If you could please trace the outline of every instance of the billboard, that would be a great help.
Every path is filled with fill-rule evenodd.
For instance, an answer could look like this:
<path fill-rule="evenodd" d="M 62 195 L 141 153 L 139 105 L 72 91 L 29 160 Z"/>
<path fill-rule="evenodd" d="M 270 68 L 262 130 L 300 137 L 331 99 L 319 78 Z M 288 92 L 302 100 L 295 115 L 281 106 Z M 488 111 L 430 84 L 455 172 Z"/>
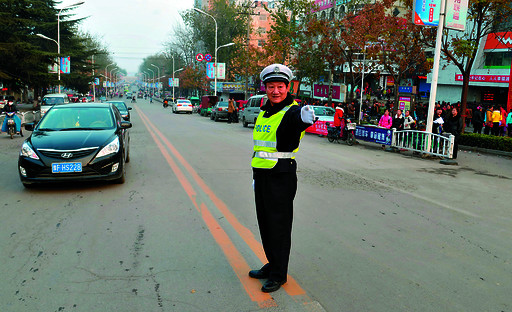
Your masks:
<path fill-rule="evenodd" d="M 217 63 L 217 79 L 225 79 L 225 72 L 226 66 L 225 68 L 225 63 Z M 213 79 L 215 78 L 214 73 L 215 62 L 209 62 L 207 63 L 206 72 L 207 76 L 209 79 Z"/>
<path fill-rule="evenodd" d="M 179 78 L 169 78 L 169 87 L 179 87 Z"/>
<path fill-rule="evenodd" d="M 438 26 L 439 24 L 440 8 L 441 4 L 441 0 L 413 0 L 413 23 L 417 25 L 428 26 Z"/>
<path fill-rule="evenodd" d="M 461 31 L 465 31 L 466 22 L 468 7 L 468 0 L 446 0 L 445 28 L 447 28 Z"/>

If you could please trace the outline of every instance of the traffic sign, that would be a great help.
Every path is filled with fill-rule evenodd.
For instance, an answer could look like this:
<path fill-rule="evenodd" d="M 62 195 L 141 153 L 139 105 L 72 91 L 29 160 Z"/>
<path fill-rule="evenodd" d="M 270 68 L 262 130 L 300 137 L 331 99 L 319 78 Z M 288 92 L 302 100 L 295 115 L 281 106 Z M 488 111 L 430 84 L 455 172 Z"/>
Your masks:
<path fill-rule="evenodd" d="M 196 56 L 196 60 L 200 62 L 204 60 L 204 55 L 202 53 L 198 53 Z"/>
<path fill-rule="evenodd" d="M 213 59 L 212 58 L 211 54 L 208 54 L 204 55 L 204 60 L 208 62 L 209 62 Z"/>

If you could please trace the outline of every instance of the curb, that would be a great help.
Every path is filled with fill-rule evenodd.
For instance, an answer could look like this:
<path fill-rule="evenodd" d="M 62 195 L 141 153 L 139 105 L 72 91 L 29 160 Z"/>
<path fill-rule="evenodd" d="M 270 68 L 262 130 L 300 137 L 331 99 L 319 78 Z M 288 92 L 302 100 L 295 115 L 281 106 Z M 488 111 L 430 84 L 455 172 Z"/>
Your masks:
<path fill-rule="evenodd" d="M 471 146 L 459 145 L 459 150 L 461 150 L 461 149 L 470 151 L 474 152 L 478 152 L 488 154 L 497 155 L 501 156 L 512 157 L 512 152 L 509 152 L 497 150 L 488 149 L 476 147 Z"/>

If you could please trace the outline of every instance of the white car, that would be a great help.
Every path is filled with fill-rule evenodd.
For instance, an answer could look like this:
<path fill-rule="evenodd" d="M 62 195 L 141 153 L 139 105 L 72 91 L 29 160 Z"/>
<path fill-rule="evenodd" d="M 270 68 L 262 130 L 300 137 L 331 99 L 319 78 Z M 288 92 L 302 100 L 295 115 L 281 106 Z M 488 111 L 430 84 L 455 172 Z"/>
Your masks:
<path fill-rule="evenodd" d="M 172 110 L 173 113 L 185 112 L 191 114 L 192 114 L 193 109 L 193 105 L 192 104 L 189 100 L 185 99 L 178 99 L 173 103 Z"/>

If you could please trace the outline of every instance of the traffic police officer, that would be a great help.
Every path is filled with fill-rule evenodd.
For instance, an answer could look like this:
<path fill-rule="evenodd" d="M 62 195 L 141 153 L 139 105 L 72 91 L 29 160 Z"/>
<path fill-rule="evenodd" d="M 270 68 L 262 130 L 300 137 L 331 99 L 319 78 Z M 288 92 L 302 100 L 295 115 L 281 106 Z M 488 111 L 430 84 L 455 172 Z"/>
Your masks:
<path fill-rule="evenodd" d="M 265 85 L 268 99 L 262 107 L 255 124 L 253 133 L 254 149 L 252 161 L 256 210 L 262 243 L 268 262 L 260 270 L 253 270 L 248 273 L 250 277 L 260 279 L 267 279 L 262 288 L 262 292 L 272 292 L 278 290 L 287 280 L 287 274 L 290 250 L 293 213 L 293 201 L 296 193 L 297 183 L 295 154 L 297 153 L 300 141 L 304 135 L 304 131 L 315 122 L 314 111 L 308 106 L 301 108 L 294 100 L 289 92 L 292 73 L 288 67 L 280 64 L 274 64 L 266 67 L 259 76 Z"/>

